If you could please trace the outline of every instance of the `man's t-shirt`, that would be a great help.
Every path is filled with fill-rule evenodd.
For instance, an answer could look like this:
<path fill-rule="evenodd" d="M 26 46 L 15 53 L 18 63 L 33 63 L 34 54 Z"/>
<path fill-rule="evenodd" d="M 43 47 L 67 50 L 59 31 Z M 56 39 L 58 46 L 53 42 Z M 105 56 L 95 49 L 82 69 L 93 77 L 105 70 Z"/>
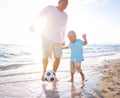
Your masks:
<path fill-rule="evenodd" d="M 56 6 L 49 6 L 44 9 L 43 10 L 41 13 L 42 15 L 43 13 L 45 17 L 46 15 L 46 23 L 45 28 L 44 28 L 42 33 L 42 37 L 47 38 L 49 40 L 50 40 L 60 43 L 63 41 L 64 43 L 64 36 L 65 30 L 67 19 L 67 15 L 64 11 L 62 12 L 59 11 Z"/>

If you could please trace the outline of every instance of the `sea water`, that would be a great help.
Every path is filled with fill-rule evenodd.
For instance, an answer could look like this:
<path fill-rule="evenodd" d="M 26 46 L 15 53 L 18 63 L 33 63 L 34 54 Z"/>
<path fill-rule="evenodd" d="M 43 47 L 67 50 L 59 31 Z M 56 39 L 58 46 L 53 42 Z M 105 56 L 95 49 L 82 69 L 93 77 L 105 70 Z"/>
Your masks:
<path fill-rule="evenodd" d="M 7 67 L 13 66 L 17 68 L 17 66 L 24 66 L 32 64 L 37 64 L 41 63 L 42 53 L 41 49 L 37 47 L 21 44 L 23 45 L 19 44 L 0 44 L 0 68 L 1 72 L 4 68 L 4 70 L 8 70 Z M 105 57 L 119 54 L 120 52 L 120 45 L 87 45 L 83 47 L 84 51 L 84 57 L 86 61 L 89 60 L 91 60 L 99 58 L 104 56 Z M 69 49 L 65 49 L 64 51 L 63 49 L 63 54 L 61 60 L 65 61 L 69 61 L 70 55 L 70 51 Z M 14 67 L 10 67 L 12 68 Z M 10 71 L 10 68 L 9 69 Z"/>

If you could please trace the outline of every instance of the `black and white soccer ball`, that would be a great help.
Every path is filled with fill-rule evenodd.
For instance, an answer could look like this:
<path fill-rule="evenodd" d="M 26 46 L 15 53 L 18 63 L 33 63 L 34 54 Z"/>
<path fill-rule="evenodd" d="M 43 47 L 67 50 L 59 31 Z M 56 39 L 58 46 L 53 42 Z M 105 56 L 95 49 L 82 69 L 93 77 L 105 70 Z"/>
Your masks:
<path fill-rule="evenodd" d="M 45 81 L 50 82 L 54 81 L 56 77 L 56 75 L 54 71 L 50 70 L 48 71 L 46 71 L 44 75 L 44 77 Z"/>

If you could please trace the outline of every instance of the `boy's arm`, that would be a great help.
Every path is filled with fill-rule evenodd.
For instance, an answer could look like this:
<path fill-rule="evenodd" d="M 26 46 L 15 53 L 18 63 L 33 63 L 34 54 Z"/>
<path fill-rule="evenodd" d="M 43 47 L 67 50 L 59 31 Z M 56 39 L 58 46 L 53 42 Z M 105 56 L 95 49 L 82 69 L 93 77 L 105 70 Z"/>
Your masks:
<path fill-rule="evenodd" d="M 84 39 L 84 43 L 86 46 L 88 42 L 86 38 L 86 34 L 83 34 L 82 37 Z"/>
<path fill-rule="evenodd" d="M 68 46 L 64 46 L 64 47 L 61 48 L 63 49 L 68 49 L 69 47 Z"/>

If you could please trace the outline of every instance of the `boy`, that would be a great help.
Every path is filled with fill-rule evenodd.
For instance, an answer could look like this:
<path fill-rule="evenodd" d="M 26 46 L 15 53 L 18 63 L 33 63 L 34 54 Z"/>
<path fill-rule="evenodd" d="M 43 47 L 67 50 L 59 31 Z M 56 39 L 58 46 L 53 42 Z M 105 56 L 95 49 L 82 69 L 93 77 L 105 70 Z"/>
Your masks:
<path fill-rule="evenodd" d="M 84 41 L 80 39 L 76 39 L 76 33 L 73 31 L 69 31 L 68 34 L 68 39 L 70 40 L 69 47 L 63 47 L 63 49 L 70 48 L 71 50 L 70 64 L 70 68 L 71 80 L 70 78 L 69 82 L 73 82 L 74 80 L 74 74 L 77 69 L 77 72 L 79 72 L 81 76 L 82 80 L 82 83 L 84 83 L 85 79 L 85 77 L 82 71 L 81 67 L 81 63 L 84 59 L 83 54 L 83 47 L 82 46 L 87 44 L 86 34 L 83 34 L 82 37 L 84 40 Z"/>

